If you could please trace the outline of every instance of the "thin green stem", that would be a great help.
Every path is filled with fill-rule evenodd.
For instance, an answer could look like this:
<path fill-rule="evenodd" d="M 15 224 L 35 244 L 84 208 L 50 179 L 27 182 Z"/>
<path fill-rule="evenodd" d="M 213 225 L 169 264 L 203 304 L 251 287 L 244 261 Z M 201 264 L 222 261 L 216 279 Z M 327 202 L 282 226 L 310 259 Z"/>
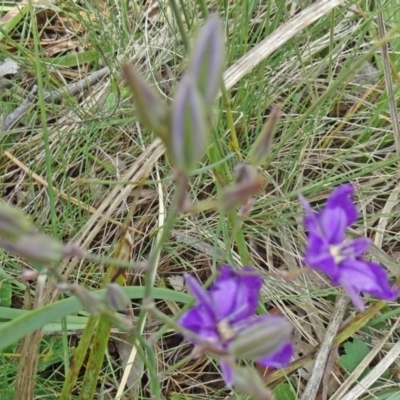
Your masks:
<path fill-rule="evenodd" d="M 150 254 L 148 262 L 148 267 L 145 273 L 145 291 L 143 301 L 144 304 L 148 303 L 152 301 L 152 293 L 156 275 L 158 264 L 157 266 L 160 250 L 161 252 L 162 247 L 168 238 L 173 227 L 177 216 L 179 212 L 179 207 L 182 198 L 186 193 L 186 185 L 177 183 L 175 191 L 172 201 L 172 208 L 162 228 L 161 234 L 155 244 Z M 143 309 L 139 317 L 138 327 L 142 327 L 148 312 Z"/>
<path fill-rule="evenodd" d="M 56 202 L 56 198 L 53 185 L 53 179 L 52 156 L 50 149 L 49 132 L 47 122 L 47 112 L 44 91 L 43 73 L 40 61 L 41 57 L 40 44 L 40 39 L 36 24 L 32 22 L 32 28 L 34 44 L 35 66 L 37 81 L 40 114 L 42 137 L 45 154 L 45 166 L 46 172 L 47 190 L 49 201 L 50 217 L 53 237 L 59 237 L 58 226 L 55 202 Z M 67 331 L 67 323 L 66 318 L 62 318 L 61 322 L 63 327 L 62 334 L 63 350 L 65 374 L 67 374 L 69 370 L 69 351 Z M 31 21 L 36 21 L 35 10 L 33 6 L 31 9 Z M 39 304 L 40 306 L 43 300 L 39 299 Z"/>
<path fill-rule="evenodd" d="M 175 18 L 176 23 L 182 39 L 184 45 L 187 52 L 189 52 L 190 48 L 190 44 L 184 27 L 182 22 L 180 13 L 177 5 L 175 1 L 176 0 L 168 0 Z"/>
<path fill-rule="evenodd" d="M 182 199 L 186 194 L 186 180 L 179 179 L 179 181 L 176 185 L 175 191 L 172 202 L 172 208 L 161 228 L 161 232 L 157 237 L 155 244 L 151 251 L 148 262 L 148 267 L 145 273 L 145 284 L 143 302 L 143 306 L 139 315 L 135 332 L 139 336 L 143 333 L 148 312 L 145 305 L 152 304 L 153 290 L 158 266 L 159 254 L 164 244 L 168 239 L 180 209 L 180 204 L 182 203 Z M 155 399 L 158 400 L 160 399 L 159 383 L 157 379 L 155 381 L 151 379 L 152 392 Z M 148 346 L 148 352 L 147 357 L 151 359 L 155 359 L 155 354 L 152 346 Z"/>
<path fill-rule="evenodd" d="M 247 265 L 251 265 L 251 259 L 245 239 L 243 233 L 242 229 L 237 229 L 234 235 L 238 249 L 242 264 Z M 218 185 L 218 196 L 221 192 L 221 186 L 228 185 L 232 182 L 232 175 L 226 162 L 221 167 L 216 170 L 217 175 L 220 185 Z M 213 142 L 213 146 L 209 148 L 208 155 L 212 163 L 214 163 L 223 156 L 222 151 L 223 151 L 214 131 L 213 133 L 215 138 Z M 236 211 L 230 211 L 227 215 L 231 228 L 237 226 L 238 216 Z M 227 246 L 227 253 L 231 249 Z"/>
<path fill-rule="evenodd" d="M 184 16 L 186 24 L 189 31 L 191 28 L 191 26 L 190 19 L 185 6 L 185 2 L 183 0 L 179 0 L 183 16 Z"/>
<path fill-rule="evenodd" d="M 238 140 L 232 112 L 231 105 L 231 100 L 227 90 L 224 82 L 222 82 L 221 87 L 222 99 L 226 113 L 227 122 L 230 133 L 230 145 L 231 149 L 236 152 L 242 161 L 242 156 L 240 152 L 240 148 Z"/>
<path fill-rule="evenodd" d="M 52 157 L 49 142 L 49 134 L 47 122 L 47 112 L 44 91 L 43 72 L 40 61 L 41 59 L 41 53 L 39 49 L 40 44 L 40 40 L 36 24 L 32 22 L 32 28 L 34 43 L 35 65 L 35 70 L 37 82 L 40 114 L 42 138 L 44 146 L 47 189 L 49 200 L 50 216 L 51 218 L 52 232 L 55 237 L 59 237 L 55 203 L 55 195 L 53 187 L 53 180 Z M 31 13 L 32 21 L 36 21 L 34 8 L 32 6 Z"/>
<path fill-rule="evenodd" d="M 199 5 L 204 18 L 206 18 L 208 15 L 209 14 L 207 4 L 205 0 L 197 0 L 197 1 Z"/>

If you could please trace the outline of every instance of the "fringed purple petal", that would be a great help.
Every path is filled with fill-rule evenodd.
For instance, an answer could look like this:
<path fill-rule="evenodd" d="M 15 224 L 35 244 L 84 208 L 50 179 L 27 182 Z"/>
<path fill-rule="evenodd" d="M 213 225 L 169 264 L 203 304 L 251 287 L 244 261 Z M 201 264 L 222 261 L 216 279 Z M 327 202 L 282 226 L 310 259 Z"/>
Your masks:
<path fill-rule="evenodd" d="M 238 286 L 236 281 L 234 275 L 226 273 L 227 269 L 223 267 L 224 273 L 216 279 L 211 287 L 209 292 L 212 299 L 212 303 L 214 307 L 214 311 L 216 316 L 216 320 L 219 321 L 225 319 L 235 311 L 236 301 L 236 295 L 238 291 Z"/>
<path fill-rule="evenodd" d="M 264 366 L 272 368 L 283 368 L 289 364 L 292 357 L 294 351 L 291 343 L 286 343 L 283 347 L 273 354 L 266 357 L 263 357 L 257 360 L 256 362 Z"/>
<path fill-rule="evenodd" d="M 309 238 L 307 249 L 304 260 L 305 264 L 314 269 L 319 269 L 330 277 L 336 284 L 340 275 L 340 271 L 338 266 L 335 260 L 330 251 L 329 247 L 324 239 L 318 236 L 311 234 Z"/>
<path fill-rule="evenodd" d="M 327 211 L 332 209 L 339 208 L 343 210 L 346 216 L 346 225 L 349 226 L 358 220 L 358 212 L 356 207 L 350 197 L 355 191 L 354 187 L 350 184 L 344 184 L 334 189 L 327 201 L 326 206 Z"/>
<path fill-rule="evenodd" d="M 196 300 L 198 305 L 202 305 L 208 308 L 211 314 L 213 310 L 213 306 L 211 298 L 209 294 L 199 282 L 199 281 L 188 274 L 184 274 L 185 282 L 187 287 L 189 291 L 194 297 Z"/>
<path fill-rule="evenodd" d="M 304 220 L 304 224 L 306 228 L 309 232 L 313 232 L 316 234 L 322 235 L 322 232 L 320 230 L 320 226 L 318 220 L 318 213 L 314 211 L 311 207 L 309 203 L 305 198 L 304 196 L 300 195 L 299 196 L 299 200 L 301 204 L 305 211 Z"/>
<path fill-rule="evenodd" d="M 395 286 L 390 284 L 386 271 L 379 265 L 371 262 L 366 262 L 371 272 L 375 277 L 377 285 L 377 290 L 373 289 L 368 292 L 371 295 L 383 300 L 392 301 L 396 299 L 399 295 L 399 289 Z"/>
<path fill-rule="evenodd" d="M 235 377 L 235 372 L 230 366 L 227 362 L 222 359 L 221 358 L 220 363 L 221 374 L 225 383 L 227 387 L 231 387 L 234 383 Z"/>
<path fill-rule="evenodd" d="M 354 288 L 351 283 L 345 279 L 341 279 L 340 282 L 341 285 L 349 297 L 356 309 L 360 311 L 364 311 L 365 307 L 365 304 L 358 291 L 354 289 Z"/>
<path fill-rule="evenodd" d="M 350 258 L 355 258 L 360 257 L 369 249 L 371 245 L 371 241 L 367 238 L 358 238 L 343 244 L 341 247 L 341 254 L 342 256 L 346 256 Z"/>
<path fill-rule="evenodd" d="M 348 197 L 348 188 L 343 191 L 340 187 L 333 192 L 328 200 L 326 205 L 321 211 L 317 212 L 313 211 L 310 205 L 304 197 L 300 196 L 299 198 L 302 205 L 305 210 L 304 224 L 309 233 L 325 238 L 328 243 L 333 244 L 337 244 L 343 241 L 346 227 L 349 226 L 349 221 L 353 222 L 354 212 L 357 220 L 357 211 L 354 205 Z"/>
<path fill-rule="evenodd" d="M 345 230 L 347 226 L 347 217 L 345 211 L 339 207 L 331 209 L 325 208 L 319 215 L 319 220 L 324 237 L 329 244 L 337 244 L 341 243 L 344 239 L 345 235 Z"/>
<path fill-rule="evenodd" d="M 218 321 L 225 319 L 232 323 L 245 319 L 253 315 L 257 308 L 259 292 L 261 288 L 262 282 L 260 277 L 254 274 L 254 269 L 244 268 L 239 272 L 236 273 L 231 266 L 224 266 L 219 271 L 219 276 L 215 281 L 210 290 L 210 294 L 214 306 L 214 310 Z M 245 275 L 247 271 L 249 274 Z"/>
<path fill-rule="evenodd" d="M 340 282 L 348 293 L 354 303 L 359 310 L 363 309 L 363 303 L 359 295 L 361 293 L 366 293 L 383 300 L 393 300 L 398 297 L 398 289 L 390 285 L 387 275 L 383 268 L 376 264 L 360 260 L 349 259 L 342 262 L 340 266 L 341 270 L 341 277 Z"/>
<path fill-rule="evenodd" d="M 195 334 L 205 340 L 210 340 L 216 342 L 220 341 L 215 321 L 212 314 L 210 314 L 207 308 L 201 305 L 187 311 L 179 318 L 178 322 L 181 326 Z M 196 343 L 196 341 L 192 338 L 188 338 L 191 342 Z"/>

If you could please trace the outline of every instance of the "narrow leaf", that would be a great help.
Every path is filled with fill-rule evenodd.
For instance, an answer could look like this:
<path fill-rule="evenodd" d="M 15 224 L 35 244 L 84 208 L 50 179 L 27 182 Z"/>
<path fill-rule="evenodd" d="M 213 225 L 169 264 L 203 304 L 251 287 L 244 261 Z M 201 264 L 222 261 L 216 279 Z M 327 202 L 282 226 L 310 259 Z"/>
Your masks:
<path fill-rule="evenodd" d="M 71 297 L 28 312 L 0 326 L 0 350 L 8 347 L 27 335 L 53 322 L 72 314 L 82 311 L 83 307 L 76 297 Z M 154 297 L 161 300 L 166 299 L 186 304 L 192 300 L 192 297 L 186 294 L 167 289 L 153 288 Z M 123 287 L 122 289 L 129 298 L 134 299 L 141 299 L 144 295 L 144 287 Z M 104 296 L 106 290 L 102 290 L 91 292 L 100 298 Z"/>

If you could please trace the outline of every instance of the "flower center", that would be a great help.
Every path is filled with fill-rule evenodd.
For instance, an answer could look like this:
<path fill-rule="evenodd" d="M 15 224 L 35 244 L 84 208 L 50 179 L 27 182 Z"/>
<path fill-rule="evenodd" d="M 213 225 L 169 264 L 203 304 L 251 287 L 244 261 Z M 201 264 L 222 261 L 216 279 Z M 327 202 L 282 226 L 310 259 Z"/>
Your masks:
<path fill-rule="evenodd" d="M 346 258 L 342 253 L 341 249 L 342 251 L 341 245 L 332 245 L 328 247 L 331 255 L 334 259 L 335 263 L 339 264 L 340 263 Z"/>
<path fill-rule="evenodd" d="M 226 319 L 224 319 L 217 323 L 217 329 L 220 336 L 223 341 L 228 341 L 234 338 L 236 334 L 235 330 L 231 327 Z"/>

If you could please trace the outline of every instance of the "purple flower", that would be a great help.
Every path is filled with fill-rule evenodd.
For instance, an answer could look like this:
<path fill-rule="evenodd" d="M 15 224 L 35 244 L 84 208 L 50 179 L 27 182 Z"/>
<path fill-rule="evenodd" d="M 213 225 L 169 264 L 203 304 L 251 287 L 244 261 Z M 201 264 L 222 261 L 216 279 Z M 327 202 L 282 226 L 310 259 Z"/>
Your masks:
<path fill-rule="evenodd" d="M 357 308 L 363 311 L 364 305 L 359 293 L 367 293 L 384 300 L 394 300 L 398 295 L 398 289 L 390 285 L 386 272 L 380 265 L 365 260 L 361 258 L 371 245 L 369 239 L 365 238 L 351 239 L 345 239 L 345 230 L 357 220 L 358 212 L 350 197 L 355 192 L 352 184 L 345 184 L 336 188 L 328 199 L 324 208 L 318 212 L 313 211 L 307 200 L 300 195 L 300 200 L 305 210 L 304 224 L 308 232 L 308 244 L 304 261 L 312 268 L 318 269 L 331 277 L 333 285 L 341 285 L 346 291 Z"/>
<path fill-rule="evenodd" d="M 250 358 L 265 366 L 279 368 L 288 364 L 293 353 L 293 349 L 289 339 L 292 330 L 290 324 L 282 315 L 268 315 L 256 316 L 255 314 L 262 282 L 260 277 L 256 275 L 252 269 L 247 267 L 238 272 L 234 271 L 231 266 L 224 266 L 219 269 L 217 278 L 209 290 L 205 290 L 198 281 L 189 275 L 185 276 L 186 284 L 196 300 L 197 304 L 181 316 L 178 323 L 187 330 L 193 333 L 196 337 L 187 337 L 192 343 L 222 356 L 220 362 L 222 375 L 227 385 L 231 386 L 234 382 L 235 374 L 232 364 L 236 358 Z"/>

